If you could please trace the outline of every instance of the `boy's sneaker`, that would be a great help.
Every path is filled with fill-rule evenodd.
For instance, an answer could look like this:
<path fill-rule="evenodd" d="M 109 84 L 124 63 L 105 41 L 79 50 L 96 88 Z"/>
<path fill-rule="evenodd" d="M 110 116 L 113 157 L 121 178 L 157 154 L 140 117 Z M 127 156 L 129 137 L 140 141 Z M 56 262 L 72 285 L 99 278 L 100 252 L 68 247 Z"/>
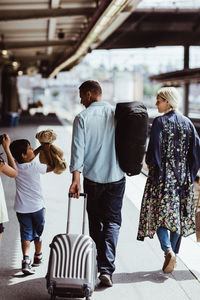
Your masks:
<path fill-rule="evenodd" d="M 35 274 L 35 270 L 33 268 L 32 270 L 31 261 L 29 260 L 22 260 L 22 272 L 26 275 L 28 275 Z"/>
<path fill-rule="evenodd" d="M 35 266 L 36 267 L 41 265 L 42 261 L 42 253 L 38 255 L 34 255 L 34 260 L 32 266 Z"/>

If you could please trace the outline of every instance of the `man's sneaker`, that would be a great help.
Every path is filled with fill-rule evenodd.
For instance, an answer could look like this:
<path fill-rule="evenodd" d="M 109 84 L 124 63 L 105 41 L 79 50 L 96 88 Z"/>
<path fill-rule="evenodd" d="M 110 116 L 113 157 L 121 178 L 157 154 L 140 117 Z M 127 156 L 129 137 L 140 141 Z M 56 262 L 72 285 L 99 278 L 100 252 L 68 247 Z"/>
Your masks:
<path fill-rule="evenodd" d="M 34 260 L 32 266 L 35 266 L 36 267 L 41 265 L 42 261 L 42 253 L 39 255 L 34 255 Z"/>
<path fill-rule="evenodd" d="M 165 256 L 165 259 L 162 270 L 163 270 L 164 273 L 171 273 L 174 269 L 176 262 L 176 258 L 172 251 L 168 251 Z"/>
<path fill-rule="evenodd" d="M 29 260 L 22 260 L 22 272 L 26 275 L 28 275 L 35 274 L 35 270 L 33 268 L 32 270 L 31 261 Z"/>
<path fill-rule="evenodd" d="M 113 286 L 112 277 L 110 274 L 105 273 L 101 273 L 99 277 L 100 280 L 102 285 L 109 287 L 112 287 Z"/>

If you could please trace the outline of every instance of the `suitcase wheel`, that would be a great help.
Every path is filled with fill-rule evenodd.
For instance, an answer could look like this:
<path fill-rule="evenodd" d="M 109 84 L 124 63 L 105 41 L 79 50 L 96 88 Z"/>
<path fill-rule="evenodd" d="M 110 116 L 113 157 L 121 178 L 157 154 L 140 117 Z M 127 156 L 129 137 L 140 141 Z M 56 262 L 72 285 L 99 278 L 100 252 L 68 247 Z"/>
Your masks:
<path fill-rule="evenodd" d="M 90 300 L 90 289 L 86 284 L 85 288 L 84 292 L 85 290 L 85 298 L 86 300 Z"/>
<path fill-rule="evenodd" d="M 48 292 L 51 296 L 51 300 L 55 300 L 56 299 L 56 295 L 54 293 L 54 288 L 53 284 L 49 284 L 51 285 L 48 287 Z"/>

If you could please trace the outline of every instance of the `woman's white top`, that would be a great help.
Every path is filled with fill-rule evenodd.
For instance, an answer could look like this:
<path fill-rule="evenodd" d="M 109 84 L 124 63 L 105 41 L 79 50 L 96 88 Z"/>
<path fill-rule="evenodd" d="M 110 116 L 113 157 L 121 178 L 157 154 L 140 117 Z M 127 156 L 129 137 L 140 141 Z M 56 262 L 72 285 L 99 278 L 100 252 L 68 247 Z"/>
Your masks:
<path fill-rule="evenodd" d="M 0 178 L 0 223 L 3 223 L 8 221 L 8 214 L 5 200 L 5 196 L 3 187 L 1 177 Z"/>

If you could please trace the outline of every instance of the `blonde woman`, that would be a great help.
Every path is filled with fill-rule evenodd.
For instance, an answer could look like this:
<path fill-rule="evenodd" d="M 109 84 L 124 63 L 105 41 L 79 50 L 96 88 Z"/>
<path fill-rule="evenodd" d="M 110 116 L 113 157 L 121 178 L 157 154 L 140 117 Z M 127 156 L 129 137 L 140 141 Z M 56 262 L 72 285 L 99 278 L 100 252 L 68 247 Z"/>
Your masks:
<path fill-rule="evenodd" d="M 176 110 L 180 97 L 175 87 L 165 87 L 158 90 L 156 106 L 162 115 L 154 119 L 152 126 L 148 148 L 146 156 L 146 162 L 149 168 L 149 173 L 146 184 L 142 201 L 137 239 L 142 241 L 146 237 L 153 238 L 155 233 L 157 233 L 161 248 L 164 252 L 165 258 L 162 270 L 165 273 L 171 273 L 174 269 L 176 261 L 175 255 L 179 249 L 181 236 L 187 236 L 195 232 L 195 204 L 193 198 L 193 183 L 198 170 L 200 166 L 200 139 L 191 121 Z"/>
<path fill-rule="evenodd" d="M 8 215 L 7 210 L 4 193 L 3 187 L 1 179 L 2 172 L 3 173 L 8 176 L 13 178 L 17 176 L 18 172 L 17 173 L 17 168 L 14 160 L 11 154 L 9 146 L 10 144 L 10 139 L 8 135 L 6 134 L 5 134 L 1 136 L 2 140 L 2 145 L 7 156 L 8 164 L 5 162 L 1 155 L 0 156 L 0 244 L 1 246 L 2 233 L 4 230 L 3 223 L 8 221 Z"/>

